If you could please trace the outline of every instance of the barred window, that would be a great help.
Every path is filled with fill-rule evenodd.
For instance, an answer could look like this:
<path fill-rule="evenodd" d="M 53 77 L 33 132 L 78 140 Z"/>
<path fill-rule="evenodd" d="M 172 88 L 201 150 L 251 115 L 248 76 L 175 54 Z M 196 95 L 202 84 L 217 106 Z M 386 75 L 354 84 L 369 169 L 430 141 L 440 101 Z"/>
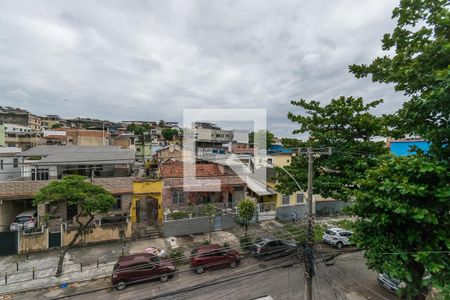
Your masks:
<path fill-rule="evenodd" d="M 173 204 L 179 204 L 184 203 L 184 193 L 181 191 L 175 191 L 173 195 Z"/>

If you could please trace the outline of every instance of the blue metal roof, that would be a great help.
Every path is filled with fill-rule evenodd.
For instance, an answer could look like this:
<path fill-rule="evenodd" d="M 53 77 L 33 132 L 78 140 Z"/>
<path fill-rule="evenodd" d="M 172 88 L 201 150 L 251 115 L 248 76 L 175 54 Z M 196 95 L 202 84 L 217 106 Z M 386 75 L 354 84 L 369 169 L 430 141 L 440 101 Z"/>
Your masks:
<path fill-rule="evenodd" d="M 415 148 L 420 149 L 426 153 L 429 149 L 431 143 L 427 141 L 392 141 L 390 144 L 390 150 L 394 155 L 399 156 L 406 156 L 417 153 L 415 152 L 417 151 L 411 152 L 410 151 L 412 147 L 417 147 Z"/>

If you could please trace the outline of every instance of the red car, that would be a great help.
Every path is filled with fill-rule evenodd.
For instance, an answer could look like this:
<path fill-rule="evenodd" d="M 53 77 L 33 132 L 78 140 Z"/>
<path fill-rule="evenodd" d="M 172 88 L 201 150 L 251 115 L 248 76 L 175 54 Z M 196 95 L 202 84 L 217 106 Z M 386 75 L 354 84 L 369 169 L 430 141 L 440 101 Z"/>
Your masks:
<path fill-rule="evenodd" d="M 214 244 L 201 247 L 194 249 L 191 253 L 191 266 L 198 274 L 202 273 L 206 269 L 210 269 L 230 266 L 231 267 L 236 267 L 239 263 L 241 258 L 238 252 L 234 250 L 225 249 L 219 245 Z"/>
<path fill-rule="evenodd" d="M 112 283 L 118 290 L 122 290 L 130 283 L 140 282 L 157 278 L 164 282 L 168 280 L 168 278 L 173 276 L 175 269 L 174 264 L 170 261 L 151 254 L 142 253 L 133 255 L 125 256 L 120 257 L 113 270 L 112 279 Z"/>

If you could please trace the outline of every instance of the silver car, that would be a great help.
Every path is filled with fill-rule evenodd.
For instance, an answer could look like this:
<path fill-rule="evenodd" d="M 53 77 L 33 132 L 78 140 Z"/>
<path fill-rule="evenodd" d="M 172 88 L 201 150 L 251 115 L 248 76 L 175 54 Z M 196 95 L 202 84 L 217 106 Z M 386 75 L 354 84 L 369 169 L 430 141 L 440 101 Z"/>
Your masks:
<path fill-rule="evenodd" d="M 14 221 L 10 226 L 10 231 L 19 231 L 17 230 L 31 231 L 36 228 L 37 224 L 37 211 L 35 210 L 28 210 L 30 211 L 25 211 L 17 215 Z"/>
<path fill-rule="evenodd" d="M 351 240 L 352 232 L 341 228 L 335 227 L 334 228 L 330 228 L 325 231 L 323 237 L 323 241 L 326 243 L 336 247 L 340 249 L 344 246 L 350 245 L 352 244 Z"/>

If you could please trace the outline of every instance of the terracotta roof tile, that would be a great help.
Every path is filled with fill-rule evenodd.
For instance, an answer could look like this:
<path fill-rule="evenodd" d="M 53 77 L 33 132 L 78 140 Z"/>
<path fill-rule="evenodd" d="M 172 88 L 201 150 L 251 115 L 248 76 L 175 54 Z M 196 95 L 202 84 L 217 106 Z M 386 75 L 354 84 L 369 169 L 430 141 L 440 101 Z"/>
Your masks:
<path fill-rule="evenodd" d="M 28 180 L 24 181 L 10 181 L 0 182 L 0 198 L 5 200 L 10 199 L 16 199 L 33 198 L 38 192 L 42 188 L 49 184 L 52 180 L 44 181 L 33 181 Z M 132 194 L 132 177 L 112 177 L 110 178 L 94 178 L 94 183 L 100 185 L 113 194 Z"/>
<path fill-rule="evenodd" d="M 161 165 L 160 169 L 161 177 L 164 178 L 178 178 L 183 177 L 183 162 L 177 161 L 167 161 Z M 196 177 L 212 177 L 228 175 L 222 172 L 219 168 L 217 164 L 208 164 L 196 163 Z"/>

